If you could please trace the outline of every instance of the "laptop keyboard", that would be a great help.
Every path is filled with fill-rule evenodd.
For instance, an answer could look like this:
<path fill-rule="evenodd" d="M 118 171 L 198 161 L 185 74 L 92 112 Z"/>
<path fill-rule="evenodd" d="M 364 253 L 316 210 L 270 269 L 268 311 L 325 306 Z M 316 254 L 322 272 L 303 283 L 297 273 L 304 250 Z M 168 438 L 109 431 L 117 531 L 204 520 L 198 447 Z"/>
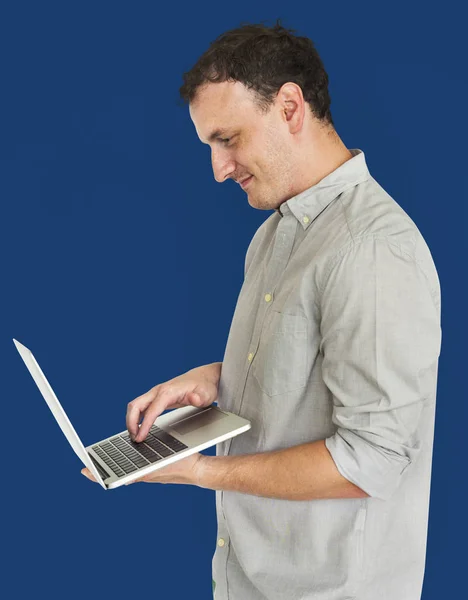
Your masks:
<path fill-rule="evenodd" d="M 141 468 L 181 451 L 187 448 L 187 446 L 160 428 L 153 425 L 146 439 L 142 442 L 136 443 L 132 441 L 128 432 L 111 438 L 92 447 L 93 450 L 103 461 L 118 477 L 122 477 Z"/>

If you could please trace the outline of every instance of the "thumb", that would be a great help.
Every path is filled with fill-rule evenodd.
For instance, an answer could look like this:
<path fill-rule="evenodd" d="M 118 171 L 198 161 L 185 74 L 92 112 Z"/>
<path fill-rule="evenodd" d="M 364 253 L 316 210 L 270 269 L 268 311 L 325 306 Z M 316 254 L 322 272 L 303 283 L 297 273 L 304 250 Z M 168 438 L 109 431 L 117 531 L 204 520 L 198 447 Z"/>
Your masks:
<path fill-rule="evenodd" d="M 203 404 L 203 399 L 199 392 L 192 392 L 190 395 L 190 403 L 195 406 L 202 406 Z"/>

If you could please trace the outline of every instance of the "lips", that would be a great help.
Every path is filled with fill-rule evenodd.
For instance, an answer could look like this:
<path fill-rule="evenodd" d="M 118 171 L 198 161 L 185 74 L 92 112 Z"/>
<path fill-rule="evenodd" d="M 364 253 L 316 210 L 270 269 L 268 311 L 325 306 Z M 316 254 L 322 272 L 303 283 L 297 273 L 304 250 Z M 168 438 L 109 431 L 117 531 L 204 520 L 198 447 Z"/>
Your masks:
<path fill-rule="evenodd" d="M 244 180 L 240 182 L 240 184 L 243 188 L 247 185 L 248 185 L 250 181 L 253 177 L 254 176 L 250 176 L 244 179 Z"/>

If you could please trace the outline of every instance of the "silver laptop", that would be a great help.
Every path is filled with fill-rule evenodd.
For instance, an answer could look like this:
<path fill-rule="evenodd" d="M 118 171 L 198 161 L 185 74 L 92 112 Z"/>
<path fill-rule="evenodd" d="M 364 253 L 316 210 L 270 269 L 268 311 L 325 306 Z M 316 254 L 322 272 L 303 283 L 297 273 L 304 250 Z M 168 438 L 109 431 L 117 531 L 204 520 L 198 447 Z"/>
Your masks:
<path fill-rule="evenodd" d="M 112 489 L 128 483 L 162 467 L 249 430 L 252 425 L 249 421 L 232 413 L 224 411 L 213 405 L 203 408 L 189 406 L 172 410 L 159 416 L 155 421 L 146 439 L 139 443 L 133 442 L 126 430 L 85 447 L 82 443 L 35 358 L 31 351 L 15 339 L 13 339 L 17 349 L 64 434 L 77 455 L 104 489 Z"/>

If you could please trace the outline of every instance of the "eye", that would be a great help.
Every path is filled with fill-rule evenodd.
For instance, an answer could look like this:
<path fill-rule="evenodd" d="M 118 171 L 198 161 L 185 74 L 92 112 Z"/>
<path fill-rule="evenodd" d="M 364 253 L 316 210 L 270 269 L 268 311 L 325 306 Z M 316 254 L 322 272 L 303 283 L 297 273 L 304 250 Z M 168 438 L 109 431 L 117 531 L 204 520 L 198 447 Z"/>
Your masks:
<path fill-rule="evenodd" d="M 230 138 L 219 138 L 221 142 L 226 144 L 227 146 L 227 143 L 232 139 Z"/>

